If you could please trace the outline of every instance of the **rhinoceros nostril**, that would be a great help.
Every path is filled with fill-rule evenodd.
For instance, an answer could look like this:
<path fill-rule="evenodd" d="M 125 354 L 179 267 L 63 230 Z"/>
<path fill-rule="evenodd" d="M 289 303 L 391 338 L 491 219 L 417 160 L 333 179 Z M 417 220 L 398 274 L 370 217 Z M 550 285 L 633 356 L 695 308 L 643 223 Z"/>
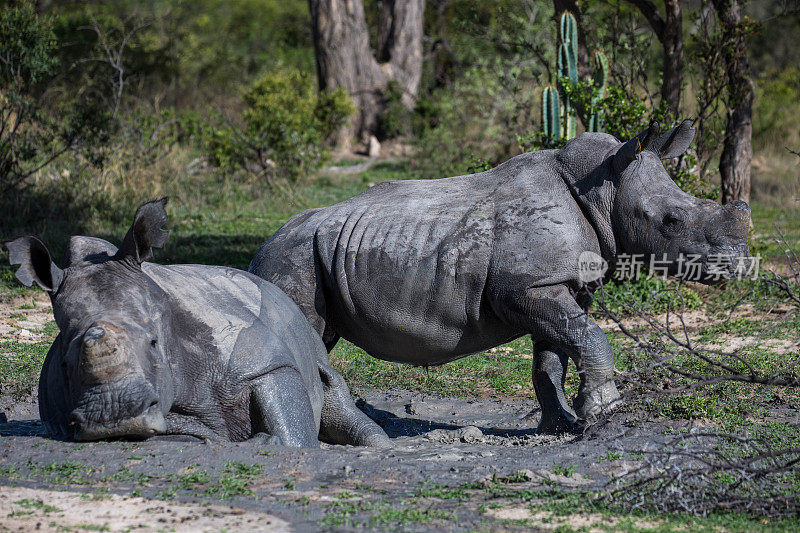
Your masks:
<path fill-rule="evenodd" d="M 71 413 L 69 418 L 70 420 L 70 425 L 81 427 L 85 424 L 85 419 L 83 415 L 77 412 Z"/>
<path fill-rule="evenodd" d="M 93 345 L 105 336 L 105 332 L 104 328 L 98 326 L 94 326 L 87 330 L 84 336 L 84 343 L 89 346 Z"/>

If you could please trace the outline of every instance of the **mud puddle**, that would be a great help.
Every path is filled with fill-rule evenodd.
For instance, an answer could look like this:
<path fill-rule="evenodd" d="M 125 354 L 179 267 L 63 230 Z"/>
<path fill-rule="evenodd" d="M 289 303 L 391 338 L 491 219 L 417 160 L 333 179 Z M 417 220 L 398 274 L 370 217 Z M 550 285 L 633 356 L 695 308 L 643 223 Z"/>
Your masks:
<path fill-rule="evenodd" d="M 440 398 L 402 391 L 368 392 L 357 404 L 393 437 L 396 448 L 389 450 L 324 445 L 319 449 L 292 449 L 248 443 L 218 444 L 186 439 L 81 443 L 55 441 L 45 437 L 40 422 L 31 418 L 36 405 L 17 406 L 8 422 L 0 425 L 0 529 L 50 528 L 68 530 L 87 523 L 110 531 L 143 529 L 268 531 L 367 530 L 459 530 L 507 528 L 536 518 L 536 513 L 513 511 L 521 506 L 515 495 L 523 491 L 528 501 L 541 491 L 601 488 L 612 475 L 636 467 L 635 451 L 654 448 L 667 439 L 667 425 L 637 423 L 622 416 L 590 438 L 571 435 L 557 437 L 535 435 L 539 416 L 535 400 L 499 398 Z M 502 485 L 506 493 L 494 489 Z"/>

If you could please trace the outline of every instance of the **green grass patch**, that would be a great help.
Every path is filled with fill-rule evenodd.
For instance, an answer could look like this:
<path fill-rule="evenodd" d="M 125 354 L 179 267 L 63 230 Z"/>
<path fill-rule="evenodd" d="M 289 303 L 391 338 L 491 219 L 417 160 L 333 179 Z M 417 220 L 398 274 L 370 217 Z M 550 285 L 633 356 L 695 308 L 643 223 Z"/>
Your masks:
<path fill-rule="evenodd" d="M 16 400 L 20 400 L 28 396 L 37 387 L 39 375 L 46 355 L 52 340 L 47 340 L 32 344 L 13 341 L 0 341 L 0 393 L 9 395 Z"/>
<path fill-rule="evenodd" d="M 62 512 L 62 510 L 57 507 L 51 505 L 45 504 L 42 500 L 24 499 L 20 499 L 12 503 L 24 509 L 36 510 L 40 511 L 45 514 L 53 512 Z"/>
<path fill-rule="evenodd" d="M 435 509 L 431 507 L 425 508 L 420 508 L 409 506 L 402 506 L 396 507 L 388 503 L 363 500 L 357 501 L 337 500 L 328 505 L 326 517 L 319 524 L 329 527 L 382 527 L 391 526 L 392 528 L 411 525 L 439 524 L 443 525 L 458 520 L 455 512 Z"/>
<path fill-rule="evenodd" d="M 369 389 L 394 388 L 424 391 L 428 394 L 443 396 L 478 396 L 487 394 L 518 395 L 527 396 L 533 394 L 531 381 L 532 361 L 532 344 L 529 336 L 524 336 L 500 347 L 438 366 L 426 367 L 415 367 L 405 364 L 388 362 L 372 357 L 361 349 L 346 341 L 340 341 L 331 353 L 331 361 L 334 367 L 341 372 L 350 386 Z"/>
<path fill-rule="evenodd" d="M 627 281 L 613 280 L 604 285 L 604 293 L 597 293 L 593 307 L 596 310 L 601 308 L 601 303 L 612 313 L 616 315 L 624 315 L 632 312 L 643 311 L 659 314 L 668 311 L 690 311 L 701 308 L 703 304 L 702 298 L 695 290 L 672 279 L 665 280 L 643 277 L 639 279 Z"/>
<path fill-rule="evenodd" d="M 69 460 L 60 463 L 54 461 L 48 464 L 43 464 L 29 460 L 26 464 L 29 476 L 35 476 L 44 478 L 49 482 L 58 485 L 86 485 L 92 482 L 91 475 L 95 472 L 95 468 L 81 463 Z"/>

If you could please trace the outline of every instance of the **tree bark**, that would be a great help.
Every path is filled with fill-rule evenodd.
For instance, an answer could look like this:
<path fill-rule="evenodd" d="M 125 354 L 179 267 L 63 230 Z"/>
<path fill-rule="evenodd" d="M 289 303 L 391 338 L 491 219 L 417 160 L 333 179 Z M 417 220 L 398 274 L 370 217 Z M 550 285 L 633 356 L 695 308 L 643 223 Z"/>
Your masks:
<path fill-rule="evenodd" d="M 384 107 L 384 90 L 390 80 L 397 81 L 402 92 L 402 103 L 408 107 L 413 106 L 417 94 L 422 73 L 422 48 L 424 0 L 384 0 L 382 4 L 380 41 L 376 59 L 369 45 L 369 37 L 362 0 L 309 0 L 320 90 L 329 90 L 343 86 L 359 109 L 349 125 L 337 134 L 336 143 L 347 146 L 354 136 L 364 140 L 370 135 L 378 133 L 380 114 Z"/>
<path fill-rule="evenodd" d="M 722 185 L 722 202 L 726 203 L 740 199 L 749 202 L 751 184 L 752 136 L 752 111 L 754 96 L 754 88 L 746 53 L 746 44 L 739 3 L 735 0 L 712 0 L 722 29 L 723 45 L 722 53 L 725 63 L 727 86 L 726 100 L 727 116 L 726 132 L 719 166 Z"/>
<path fill-rule="evenodd" d="M 422 46 L 423 34 L 423 17 L 425 9 L 425 0 L 383 0 L 382 7 L 381 25 L 386 29 L 379 54 L 382 69 L 388 78 L 397 82 L 403 91 L 402 102 L 406 107 L 413 107 L 415 102 L 422 74 L 423 54 Z"/>
<path fill-rule="evenodd" d="M 627 0 L 636 6 L 645 17 L 662 45 L 663 53 L 663 62 L 661 96 L 672 113 L 678 118 L 683 76 L 683 52 L 682 13 L 680 0 L 665 0 L 666 16 L 662 17 L 656 5 L 650 0 Z"/>

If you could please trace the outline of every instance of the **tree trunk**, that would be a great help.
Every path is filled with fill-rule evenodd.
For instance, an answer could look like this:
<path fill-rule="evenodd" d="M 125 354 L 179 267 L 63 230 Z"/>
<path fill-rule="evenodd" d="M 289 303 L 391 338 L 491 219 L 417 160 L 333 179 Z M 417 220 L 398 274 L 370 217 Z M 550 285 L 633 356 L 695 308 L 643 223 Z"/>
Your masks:
<path fill-rule="evenodd" d="M 380 49 L 377 55 L 381 63 L 374 56 L 369 44 L 369 37 L 362 0 L 309 0 L 319 85 L 321 91 L 343 86 L 359 109 L 350 124 L 337 135 L 336 143 L 347 146 L 354 136 L 364 140 L 370 135 L 378 133 L 380 115 L 385 104 L 383 93 L 390 79 L 396 81 L 402 90 L 402 102 L 409 108 L 415 101 L 422 73 L 422 47 L 424 0 L 384 0 L 382 7 Z"/>
<path fill-rule="evenodd" d="M 402 103 L 410 109 L 414 105 L 422 75 L 423 53 L 422 49 L 423 31 L 423 17 L 425 9 L 425 0 L 383 0 L 382 5 L 381 26 L 387 30 L 382 35 L 381 49 L 378 56 L 381 63 L 381 67 L 388 78 L 398 83 L 403 92 Z"/>
<path fill-rule="evenodd" d="M 678 118 L 683 76 L 683 55 L 682 14 L 680 0 L 665 0 L 666 16 L 662 18 L 656 5 L 650 0 L 627 0 L 634 4 L 645 17 L 662 45 L 663 53 L 663 62 L 661 95 L 671 112 Z"/>
<path fill-rule="evenodd" d="M 662 98 L 667 104 L 670 110 L 676 118 L 681 119 L 678 115 L 681 96 L 683 73 L 683 49 L 682 16 L 680 0 L 665 0 L 666 12 L 664 36 L 661 40 L 663 48 L 663 59 L 662 88 L 661 92 Z"/>
<path fill-rule="evenodd" d="M 752 80 L 746 54 L 746 45 L 739 7 L 738 0 L 712 0 L 723 32 L 723 47 L 722 52 L 725 63 L 727 82 L 726 104 L 727 110 L 727 120 L 725 137 L 719 166 L 722 185 L 722 202 L 726 203 L 740 199 L 749 202 L 751 183 L 752 137 L 752 110 L 754 95 L 754 85 Z"/>

